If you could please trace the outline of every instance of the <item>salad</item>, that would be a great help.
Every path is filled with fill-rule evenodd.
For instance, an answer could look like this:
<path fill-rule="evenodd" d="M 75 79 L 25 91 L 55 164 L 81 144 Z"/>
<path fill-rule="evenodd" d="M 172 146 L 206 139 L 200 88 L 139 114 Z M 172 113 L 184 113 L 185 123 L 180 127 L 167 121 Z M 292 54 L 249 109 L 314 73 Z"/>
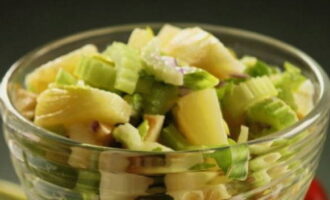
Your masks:
<path fill-rule="evenodd" d="M 149 28 L 137 28 L 132 31 L 127 43 L 114 41 L 105 49 L 100 50 L 92 44 L 88 44 L 65 55 L 59 57 L 40 66 L 25 77 L 26 88 L 17 91 L 15 104 L 20 113 L 37 125 L 54 133 L 81 143 L 138 151 L 157 152 L 187 151 L 229 146 L 228 150 L 208 155 L 214 162 L 193 165 L 194 169 L 207 169 L 216 166 L 220 168 L 228 180 L 244 181 L 252 177 L 256 179 L 262 177 L 260 185 L 266 175 L 260 169 L 268 165 L 264 160 L 270 161 L 279 159 L 276 153 L 267 155 L 260 159 L 249 160 L 252 154 L 262 152 L 266 147 L 249 148 L 245 142 L 267 136 L 291 126 L 307 115 L 313 107 L 314 87 L 311 81 L 303 75 L 298 67 L 288 61 L 277 67 L 250 55 L 238 56 L 233 50 L 226 47 L 219 39 L 199 27 L 181 28 L 167 24 L 156 34 Z M 175 190 L 177 183 L 179 177 L 171 176 L 166 179 L 168 191 Z M 231 195 L 222 187 L 217 191 L 222 191 L 216 199 L 227 199 Z M 184 199 L 181 194 L 172 193 L 171 196 L 177 199 Z M 82 155 L 81 151 L 72 149 L 72 154 Z M 74 166 L 81 166 L 81 163 L 70 163 Z"/>

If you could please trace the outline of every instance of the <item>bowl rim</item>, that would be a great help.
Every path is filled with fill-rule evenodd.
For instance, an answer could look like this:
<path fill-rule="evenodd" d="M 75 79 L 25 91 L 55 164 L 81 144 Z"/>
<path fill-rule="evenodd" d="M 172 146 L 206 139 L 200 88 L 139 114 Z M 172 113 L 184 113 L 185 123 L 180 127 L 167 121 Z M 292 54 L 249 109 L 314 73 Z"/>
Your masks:
<path fill-rule="evenodd" d="M 87 144 L 78 142 L 62 136 L 52 133 L 52 132 L 37 126 L 31 121 L 22 116 L 15 108 L 11 102 L 8 92 L 9 88 L 9 81 L 16 70 L 18 70 L 21 64 L 28 60 L 36 58 L 62 45 L 75 41 L 90 37 L 112 32 L 132 30 L 137 27 L 144 27 L 148 26 L 152 28 L 158 28 L 168 23 L 134 23 L 128 24 L 110 26 L 92 29 L 76 33 L 47 43 L 27 53 L 10 66 L 2 80 L 0 87 L 0 97 L 3 117 L 8 112 L 13 115 L 23 124 L 28 127 L 28 131 L 56 142 L 71 146 L 76 146 L 101 151 L 109 150 L 113 151 L 131 153 L 137 153 L 142 155 L 153 154 L 185 153 L 192 152 L 217 151 L 227 147 L 216 147 L 193 150 L 184 150 L 169 152 L 159 152 L 137 151 Z M 258 33 L 242 29 L 219 25 L 214 25 L 202 23 L 169 23 L 172 25 L 183 27 L 191 27 L 198 26 L 211 32 L 220 32 L 228 34 L 237 35 L 269 44 L 294 54 L 305 62 L 310 67 L 314 74 L 318 83 L 319 94 L 315 105 L 311 112 L 292 126 L 265 137 L 252 140 L 242 144 L 250 145 L 269 142 L 292 137 L 306 129 L 326 113 L 330 108 L 329 99 L 330 101 L 330 84 L 328 76 L 321 66 L 312 58 L 302 51 L 286 43 L 271 37 Z"/>

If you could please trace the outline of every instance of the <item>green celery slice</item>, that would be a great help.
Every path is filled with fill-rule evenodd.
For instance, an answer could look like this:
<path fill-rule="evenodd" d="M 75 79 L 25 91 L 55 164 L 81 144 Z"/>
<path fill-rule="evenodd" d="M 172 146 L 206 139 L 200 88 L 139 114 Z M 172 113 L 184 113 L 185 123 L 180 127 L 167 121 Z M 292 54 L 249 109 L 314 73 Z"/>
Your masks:
<path fill-rule="evenodd" d="M 268 76 L 277 72 L 275 68 L 260 60 L 257 60 L 255 64 L 254 65 L 247 68 L 246 67 L 245 73 L 253 77 L 266 76 Z"/>
<path fill-rule="evenodd" d="M 171 124 L 163 129 L 161 133 L 160 138 L 161 143 L 162 143 L 167 146 L 174 149 L 175 150 L 182 150 L 189 149 L 191 146 L 184 136 L 181 134 L 173 124 Z"/>
<path fill-rule="evenodd" d="M 165 84 L 163 83 L 157 82 L 153 84 L 152 88 L 149 92 L 149 93 L 144 95 L 143 97 L 145 101 L 144 108 L 144 112 L 147 114 L 164 114 L 170 110 L 171 108 L 175 103 L 178 97 L 178 88 L 174 86 Z"/>
<path fill-rule="evenodd" d="M 160 50 L 160 44 L 159 39 L 155 38 L 149 42 L 142 50 L 141 55 L 142 55 L 142 59 L 146 62 L 147 65 L 145 66 L 147 71 L 152 74 L 158 79 L 166 83 L 179 86 L 179 85 L 183 85 L 183 73 L 179 72 L 176 66 L 170 66 L 162 56 L 161 57 Z"/>
<path fill-rule="evenodd" d="M 104 58 L 100 56 L 84 56 L 81 60 L 80 64 L 79 65 L 74 72 L 76 76 L 85 81 L 87 84 L 97 88 L 108 90 L 113 90 L 114 88 L 114 82 L 116 74 L 116 71 L 112 63 Z"/>
<path fill-rule="evenodd" d="M 191 72 L 184 75 L 184 86 L 188 88 L 195 89 L 203 89 L 213 87 L 215 86 L 219 83 L 219 79 L 208 72 L 204 70 L 200 69 L 196 69 Z"/>
<path fill-rule="evenodd" d="M 223 100 L 225 115 L 229 118 L 229 122 L 233 123 L 233 121 L 240 122 L 243 120 L 243 116 L 245 112 L 250 106 L 263 100 L 272 97 L 277 96 L 278 92 L 277 90 L 271 81 L 266 75 L 262 77 L 256 77 L 240 83 L 232 87 L 230 91 L 225 93 Z"/>
<path fill-rule="evenodd" d="M 293 94 L 299 87 L 303 82 L 307 80 L 307 78 L 301 74 L 301 70 L 297 67 L 289 62 L 284 62 L 284 67 L 285 71 L 281 74 L 277 75 L 277 77 L 274 81 L 274 83 L 276 87 L 279 91 L 278 97 L 288 104 L 292 109 L 297 110 L 298 106 L 295 101 L 294 98 Z"/>
<path fill-rule="evenodd" d="M 142 68 L 142 61 L 137 51 L 123 43 L 118 42 L 114 42 L 113 44 L 108 47 L 103 54 L 104 55 L 111 58 L 115 63 L 117 72 L 116 77 L 115 84 L 114 88 L 132 95 L 133 91 L 134 93 L 139 77 L 139 73 Z"/>
<path fill-rule="evenodd" d="M 266 99 L 250 107 L 247 112 L 247 120 L 250 122 L 260 123 L 268 125 L 273 129 L 276 130 L 280 130 L 290 126 L 291 125 L 298 121 L 298 118 L 296 114 L 285 102 L 278 98 L 275 97 L 273 98 Z"/>
<path fill-rule="evenodd" d="M 120 125 L 114 129 L 113 134 L 114 138 L 118 141 L 122 143 L 125 147 L 131 150 L 139 150 L 143 143 L 142 139 L 139 133 L 138 129 L 135 128 L 135 127 L 128 123 L 125 124 L 121 125 Z"/>
<path fill-rule="evenodd" d="M 225 148 L 214 152 L 208 155 L 213 158 L 214 158 L 218 165 L 225 173 L 228 178 L 236 180 L 244 180 L 247 178 L 248 172 L 248 162 L 250 155 L 249 149 L 247 144 L 233 144 L 232 146 L 224 147 Z"/>
<path fill-rule="evenodd" d="M 58 85 L 72 85 L 76 84 L 77 80 L 69 73 L 64 70 L 65 69 L 60 69 L 57 74 L 55 79 L 55 83 Z"/>

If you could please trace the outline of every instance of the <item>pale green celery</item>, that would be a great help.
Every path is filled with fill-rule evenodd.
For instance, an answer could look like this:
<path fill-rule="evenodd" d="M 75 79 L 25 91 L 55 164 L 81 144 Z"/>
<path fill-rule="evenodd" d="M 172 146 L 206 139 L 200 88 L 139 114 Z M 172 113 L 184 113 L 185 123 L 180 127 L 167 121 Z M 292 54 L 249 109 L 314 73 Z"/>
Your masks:
<path fill-rule="evenodd" d="M 222 101 L 224 97 L 225 96 L 226 96 L 229 91 L 230 93 L 235 85 L 233 82 L 225 82 L 224 85 L 218 88 L 216 88 L 216 90 L 219 101 Z"/>
<path fill-rule="evenodd" d="M 248 162 L 250 155 L 248 145 L 244 144 L 238 144 L 230 146 L 229 146 L 224 149 L 216 151 L 208 156 L 214 158 L 218 165 L 225 173 L 228 178 L 236 180 L 244 180 L 247 178 L 248 172 Z"/>
<path fill-rule="evenodd" d="M 274 153 L 270 153 L 263 155 L 259 156 L 249 161 L 249 167 L 252 171 L 256 171 L 270 167 L 276 163 L 281 157 L 281 154 L 278 152 L 272 152 Z"/>
<path fill-rule="evenodd" d="M 167 146 L 172 148 L 175 150 L 184 150 L 189 148 L 189 146 L 191 146 L 181 133 L 179 132 L 173 124 L 170 125 L 164 128 L 163 129 L 160 136 L 160 141 Z"/>
<path fill-rule="evenodd" d="M 151 90 L 150 90 L 148 94 L 142 95 L 145 100 L 144 108 L 144 112 L 147 114 L 164 114 L 169 111 L 176 101 L 178 97 L 178 89 L 177 87 L 157 82 L 159 83 L 154 83 Z"/>
<path fill-rule="evenodd" d="M 267 184 L 271 182 L 272 179 L 270 175 L 268 174 L 267 169 L 262 169 L 264 170 L 261 170 L 251 173 L 250 176 L 251 177 L 253 181 L 253 185 L 256 187 L 260 187 Z"/>
<path fill-rule="evenodd" d="M 250 107 L 247 111 L 247 117 L 250 122 L 255 123 L 267 124 L 268 125 L 272 128 L 276 130 L 280 130 L 289 126 L 293 124 L 298 121 L 297 115 L 296 114 L 285 102 L 278 98 L 272 98 L 261 101 Z"/>
<path fill-rule="evenodd" d="M 265 142 L 258 144 L 253 144 L 249 146 L 249 147 L 251 154 L 259 155 L 264 153 L 268 152 L 268 150 L 272 148 L 273 142 L 271 141 L 269 142 Z"/>
<path fill-rule="evenodd" d="M 258 60 L 253 64 L 255 65 L 249 66 L 250 67 L 246 68 L 245 73 L 253 77 L 264 76 L 268 76 L 272 74 L 276 73 L 276 68 L 273 67 L 269 65 L 262 61 Z"/>
<path fill-rule="evenodd" d="M 131 105 L 132 109 L 132 116 L 136 117 L 139 116 L 142 110 L 143 106 L 143 100 L 142 96 L 138 93 L 134 93 L 133 95 L 128 95 L 124 96 L 124 100 L 130 105 Z"/>
<path fill-rule="evenodd" d="M 129 123 L 125 123 L 127 124 L 117 126 L 114 130 L 113 133 L 114 138 L 119 142 L 121 143 L 127 148 L 131 150 L 139 150 L 143 143 L 140 135 L 138 130 L 130 124 Z"/>
<path fill-rule="evenodd" d="M 69 73 L 64 70 L 65 69 L 60 69 L 57 74 L 55 79 L 55 83 L 58 85 L 72 85 L 76 84 L 77 80 Z"/>
<path fill-rule="evenodd" d="M 195 70 L 191 72 L 184 75 L 184 86 L 188 88 L 195 89 L 203 89 L 213 87 L 215 86 L 219 83 L 219 79 L 214 76 L 208 72 L 204 70 L 200 69 L 195 69 Z"/>
<path fill-rule="evenodd" d="M 160 43 L 158 39 L 154 38 L 142 49 L 142 53 L 141 54 L 142 58 L 146 63 L 146 69 L 149 73 L 153 74 L 156 78 L 166 83 L 178 86 L 183 84 L 183 73 L 179 72 L 176 66 L 172 66 L 166 62 L 166 60 L 162 58 L 161 54 L 160 53 Z"/>
<path fill-rule="evenodd" d="M 301 70 L 299 68 L 288 62 L 284 62 L 284 67 L 285 71 L 282 73 L 277 75 L 278 77 L 273 81 L 276 87 L 279 91 L 279 93 L 278 97 L 282 99 L 284 101 L 295 110 L 297 109 L 297 106 L 294 100 L 293 94 L 299 87 L 303 82 L 307 80 L 306 77 L 301 74 Z"/>
<path fill-rule="evenodd" d="M 246 110 L 252 105 L 259 102 L 275 96 L 279 93 L 271 81 L 266 75 L 262 77 L 256 77 L 240 83 L 239 85 L 232 87 L 231 91 L 225 93 L 223 100 L 224 108 L 226 113 L 231 116 L 232 120 L 242 120 L 243 115 Z"/>
<path fill-rule="evenodd" d="M 148 120 L 144 120 L 138 127 L 138 130 L 140 135 L 142 139 L 143 140 L 147 134 L 149 130 L 149 125 Z"/>
<path fill-rule="evenodd" d="M 114 83 L 116 75 L 116 71 L 112 63 L 109 61 L 105 59 L 101 58 L 101 56 L 92 56 L 88 57 L 84 57 L 83 56 L 79 65 L 76 69 L 74 73 L 75 75 L 87 83 L 87 84 L 97 88 L 108 90 L 113 90 L 114 88 Z"/>
<path fill-rule="evenodd" d="M 139 73 L 142 68 L 142 61 L 137 51 L 123 43 L 115 42 L 105 50 L 103 54 L 104 55 L 112 59 L 115 63 L 117 74 L 116 72 L 116 77 L 114 87 L 119 90 L 127 93 L 132 94 L 135 90 L 139 77 Z"/>

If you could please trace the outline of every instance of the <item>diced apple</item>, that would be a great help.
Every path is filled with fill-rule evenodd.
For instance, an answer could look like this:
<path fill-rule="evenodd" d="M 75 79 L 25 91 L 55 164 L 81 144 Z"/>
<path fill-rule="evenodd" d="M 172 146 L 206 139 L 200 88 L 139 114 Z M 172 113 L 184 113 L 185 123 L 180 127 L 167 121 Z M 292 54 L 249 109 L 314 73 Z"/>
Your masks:
<path fill-rule="evenodd" d="M 68 72 L 72 74 L 80 62 L 82 56 L 87 55 L 92 55 L 97 53 L 97 49 L 96 46 L 90 44 L 84 46 L 81 48 L 59 57 L 42 65 L 26 76 L 25 82 L 27 87 L 29 90 L 38 94 L 47 89 L 49 84 L 55 81 L 56 76 L 59 69 L 63 69 Z"/>
<path fill-rule="evenodd" d="M 191 65 L 202 68 L 208 71 L 219 78 L 228 78 L 233 74 L 237 74 L 242 73 L 245 67 L 240 61 L 233 56 L 230 52 L 217 38 L 205 31 L 200 28 L 197 27 L 193 28 L 188 28 L 184 29 L 175 35 L 164 48 L 163 51 L 167 54 L 175 57 L 186 62 Z"/>
<path fill-rule="evenodd" d="M 165 116 L 163 115 L 146 115 L 148 114 L 144 115 L 144 119 L 148 121 L 149 127 L 147 134 L 144 139 L 146 141 L 155 142 L 158 140 L 160 133 L 161 130 L 164 122 Z"/>
<path fill-rule="evenodd" d="M 97 121 L 112 125 L 118 123 L 123 123 L 128 122 L 131 111 L 130 105 L 117 94 L 93 88 L 85 86 L 67 86 L 65 87 L 48 89 L 41 94 L 40 95 L 37 100 L 35 123 L 40 126 L 44 127 L 61 124 L 69 124 L 83 122 Z"/>
<path fill-rule="evenodd" d="M 220 105 L 218 101 L 215 89 L 208 88 L 210 89 L 206 89 L 193 92 L 185 96 L 180 98 L 177 103 L 177 106 L 174 110 L 174 115 L 176 119 L 178 126 L 180 130 L 190 142 L 191 144 L 196 145 L 226 145 L 228 144 L 226 131 L 224 126 Z"/>

